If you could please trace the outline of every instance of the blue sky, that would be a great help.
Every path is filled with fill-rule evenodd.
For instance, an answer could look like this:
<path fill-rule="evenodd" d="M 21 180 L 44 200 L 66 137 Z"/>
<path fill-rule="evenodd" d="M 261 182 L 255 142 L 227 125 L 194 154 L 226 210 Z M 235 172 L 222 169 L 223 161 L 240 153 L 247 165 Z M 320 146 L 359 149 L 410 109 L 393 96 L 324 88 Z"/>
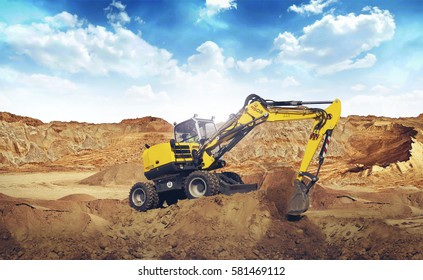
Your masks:
<path fill-rule="evenodd" d="M 59 120 L 71 120 L 93 122 L 117 122 L 123 119 L 150 115 L 161 117 L 171 122 L 184 120 L 196 113 L 203 117 L 216 116 L 218 121 L 224 121 L 229 114 L 237 112 L 248 94 L 255 93 L 268 99 L 283 100 L 324 100 L 340 98 L 343 103 L 343 115 L 416 116 L 423 112 L 423 0 L 383 1 L 308 0 L 304 1 L 278 0 L 259 1 L 249 0 L 187 0 L 181 1 L 159 0 L 138 1 L 94 0 L 22 1 L 0 0 L 0 110 L 39 118 L 44 121 Z"/>

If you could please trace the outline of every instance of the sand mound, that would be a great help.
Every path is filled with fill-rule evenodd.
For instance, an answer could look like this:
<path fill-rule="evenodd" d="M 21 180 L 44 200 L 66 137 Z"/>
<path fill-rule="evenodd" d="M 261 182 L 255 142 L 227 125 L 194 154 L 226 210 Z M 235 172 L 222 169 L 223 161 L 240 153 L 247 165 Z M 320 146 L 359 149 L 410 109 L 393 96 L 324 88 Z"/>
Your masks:
<path fill-rule="evenodd" d="M 33 118 L 20 116 L 6 112 L 0 112 L 0 121 L 4 121 L 9 123 L 18 122 L 24 123 L 30 126 L 38 126 L 43 124 L 44 123 L 40 120 Z"/>
<path fill-rule="evenodd" d="M 173 126 L 160 118 L 148 117 L 130 120 L 125 120 L 120 123 L 106 124 L 96 124 L 73 122 L 63 122 L 55 121 L 48 123 L 43 123 L 37 120 L 6 113 L 0 113 L 0 133 L 3 137 L 0 146 L 0 169 L 9 170 L 50 170 L 54 167 L 64 169 L 68 168 L 91 169 L 108 166 L 119 163 L 139 161 L 141 156 L 140 146 L 146 143 L 152 145 L 169 140 Z"/>
<path fill-rule="evenodd" d="M 173 132 L 173 126 L 167 122 L 162 119 L 155 117 L 148 116 L 148 117 L 139 118 L 122 120 L 120 124 L 134 126 L 138 127 L 138 129 L 146 131 L 165 132 Z"/>
<path fill-rule="evenodd" d="M 81 212 L 73 212 L 53 210 L 38 209 L 26 203 L 20 203 L 18 204 L 10 204 L 3 208 L 2 219 L 4 225 L 17 241 L 24 241 L 29 238 L 54 236 L 71 237 L 77 234 L 80 234 L 86 230 L 90 222 L 90 219 L 88 214 Z"/>
<path fill-rule="evenodd" d="M 410 151 L 412 148 L 413 139 L 417 135 L 417 131 L 410 127 L 395 123 L 384 121 L 371 120 L 367 124 L 362 122 L 358 124 L 352 119 L 350 125 L 359 126 L 364 126 L 367 128 L 361 130 L 350 137 L 348 142 L 351 146 L 348 150 L 348 152 L 351 156 L 351 162 L 362 164 L 366 167 L 370 167 L 374 165 L 385 167 L 392 163 L 406 161 L 411 157 Z"/>
<path fill-rule="evenodd" d="M 261 185 L 261 189 L 265 192 L 267 199 L 274 204 L 282 216 L 286 214 L 286 206 L 291 194 L 292 186 L 296 173 L 292 168 L 288 168 L 277 168 L 267 172 L 263 176 L 264 179 Z"/>
<path fill-rule="evenodd" d="M 63 197 L 57 200 L 66 201 L 77 201 L 75 202 L 82 201 L 92 201 L 98 199 L 93 196 L 86 194 L 72 194 Z"/>
<path fill-rule="evenodd" d="M 143 166 L 138 163 L 124 163 L 120 164 L 114 165 L 87 178 L 80 181 L 81 184 L 93 185 L 102 186 L 123 185 L 127 187 L 131 186 L 137 182 L 143 181 L 147 180 L 144 175 L 143 170 Z"/>
<path fill-rule="evenodd" d="M 92 200 L 91 196 L 83 194 L 70 195 L 55 201 L 30 201 L 26 204 L 2 204 L 1 219 L 3 226 L 10 234 L 10 239 L 17 240 L 24 249 L 20 256 L 12 254 L 7 258 L 40 258 L 44 259 L 71 258 L 118 259 L 122 258 L 171 259 L 230 259 L 245 258 L 249 259 L 268 258 L 319 258 L 327 251 L 323 234 L 318 234 L 318 228 L 305 219 L 296 224 L 291 224 L 283 219 L 275 203 L 283 204 L 284 196 L 278 189 L 282 189 L 278 181 L 289 182 L 293 172 L 289 170 L 275 170 L 263 175 L 264 180 L 263 189 L 257 192 L 228 196 L 220 195 L 193 200 L 184 200 L 164 209 L 157 209 L 142 213 L 137 212 L 129 207 L 127 200 L 102 199 Z M 302 248 L 297 247 L 299 242 L 303 244 Z M 41 246 L 31 246 L 35 242 Z M 321 251 L 312 248 L 319 246 Z"/>
<path fill-rule="evenodd" d="M 0 193 L 0 200 L 15 200 L 17 199 L 10 196 L 6 195 L 2 193 Z"/>

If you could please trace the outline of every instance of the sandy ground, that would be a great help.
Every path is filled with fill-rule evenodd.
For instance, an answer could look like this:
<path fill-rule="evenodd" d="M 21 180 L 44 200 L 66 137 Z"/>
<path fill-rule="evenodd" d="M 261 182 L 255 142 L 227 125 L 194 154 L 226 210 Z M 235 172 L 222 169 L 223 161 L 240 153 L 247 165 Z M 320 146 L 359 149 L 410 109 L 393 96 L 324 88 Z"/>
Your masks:
<path fill-rule="evenodd" d="M 423 190 L 418 187 L 395 189 L 376 189 L 369 186 L 315 186 L 311 194 L 311 209 L 298 221 L 287 221 L 284 212 L 290 184 L 294 171 L 287 168 L 278 168 L 265 173 L 243 176 L 245 181 L 262 181 L 261 190 L 254 192 L 229 196 L 220 195 L 192 200 L 183 200 L 172 206 L 140 213 L 130 208 L 126 197 L 130 187 L 120 186 L 94 186 L 78 184 L 83 179 L 91 176 L 93 172 L 14 173 L 0 175 L 0 257 L 4 259 L 423 259 L 421 249 L 423 245 Z"/>
<path fill-rule="evenodd" d="M 123 199 L 127 197 L 128 191 L 128 186 L 124 187 L 120 186 L 114 187 L 110 186 L 106 188 L 102 186 L 94 186 L 79 184 L 79 181 L 97 173 L 96 171 L 83 172 L 81 171 L 71 171 L 67 172 L 19 173 L 12 173 L 0 174 L 0 192 L 9 196 L 32 199 L 36 199 L 55 200 L 71 194 L 79 193 L 88 194 L 98 199 Z"/>

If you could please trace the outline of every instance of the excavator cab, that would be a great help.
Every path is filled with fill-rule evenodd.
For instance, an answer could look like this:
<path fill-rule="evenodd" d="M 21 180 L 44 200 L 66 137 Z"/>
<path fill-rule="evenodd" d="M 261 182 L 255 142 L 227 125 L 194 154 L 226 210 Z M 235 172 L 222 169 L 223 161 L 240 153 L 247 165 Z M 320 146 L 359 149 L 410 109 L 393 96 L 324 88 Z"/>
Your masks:
<path fill-rule="evenodd" d="M 211 120 L 205 119 L 201 119 L 194 116 L 194 117 L 178 124 L 174 126 L 175 141 L 178 143 L 198 143 L 202 144 L 218 131 L 217 130 L 213 117 Z"/>

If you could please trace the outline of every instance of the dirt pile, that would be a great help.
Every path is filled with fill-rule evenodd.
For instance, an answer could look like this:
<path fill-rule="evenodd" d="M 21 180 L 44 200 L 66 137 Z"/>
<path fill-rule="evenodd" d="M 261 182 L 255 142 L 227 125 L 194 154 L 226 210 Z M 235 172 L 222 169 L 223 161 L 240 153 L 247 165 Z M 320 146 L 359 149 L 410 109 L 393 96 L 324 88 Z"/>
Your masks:
<path fill-rule="evenodd" d="M 79 168 L 83 169 L 109 166 L 116 163 L 135 162 L 140 161 L 140 147 L 145 143 L 154 144 L 169 139 L 172 126 L 160 118 L 148 117 L 129 120 L 125 120 L 118 124 L 92 124 L 72 122 L 53 122 L 44 124 L 31 119 L 3 113 L 0 122 L 0 169 L 7 170 L 33 170 L 72 169 Z"/>
<path fill-rule="evenodd" d="M 40 120 L 28 117 L 25 117 L 13 114 L 6 112 L 0 112 L 0 121 L 8 122 L 9 123 L 13 123 L 18 122 L 26 124 L 30 126 L 38 126 L 43 124 L 44 123 Z"/>
<path fill-rule="evenodd" d="M 80 181 L 81 184 L 84 184 L 96 186 L 100 186 L 122 185 L 126 187 L 131 186 L 137 182 L 147 181 L 146 177 L 144 176 L 143 165 L 138 163 L 124 163 L 111 166 L 87 178 Z"/>
<path fill-rule="evenodd" d="M 41 259 L 95 259 L 120 258 L 131 259 L 135 258 L 158 259 L 225 259 L 244 258 L 248 259 L 283 258 L 321 258 L 325 256 L 327 249 L 324 238 L 316 226 L 306 219 L 292 225 L 280 217 L 280 212 L 273 201 L 285 200 L 284 196 L 273 190 L 278 185 L 273 185 L 285 172 L 275 171 L 263 176 L 265 182 L 270 182 L 263 191 L 246 194 L 237 194 L 230 197 L 221 195 L 194 200 L 185 200 L 166 208 L 153 210 L 145 213 L 136 212 L 128 207 L 127 200 L 98 200 L 90 196 L 81 194 L 68 196 L 58 200 L 24 200 L 11 197 L 0 200 L 1 213 L 0 226 L 1 230 L 6 233 L 7 249 L 1 253 L 2 258 Z M 315 246 L 322 247 L 316 250 Z M 304 247 L 299 247 L 300 242 Z"/>
<path fill-rule="evenodd" d="M 97 199 L 94 196 L 86 194 L 72 194 L 63 197 L 57 200 L 62 201 L 72 201 L 76 202 L 81 201 L 92 201 Z"/>
<path fill-rule="evenodd" d="M 423 122 L 418 118 L 404 118 L 398 119 L 353 116 L 342 120 L 335 132 L 333 143 L 336 149 L 342 151 L 341 156 L 331 156 L 323 168 L 321 176 L 325 183 L 331 185 L 375 185 L 387 188 L 394 188 L 398 186 L 416 185 L 421 186 L 423 159 L 422 155 L 423 149 Z"/>

